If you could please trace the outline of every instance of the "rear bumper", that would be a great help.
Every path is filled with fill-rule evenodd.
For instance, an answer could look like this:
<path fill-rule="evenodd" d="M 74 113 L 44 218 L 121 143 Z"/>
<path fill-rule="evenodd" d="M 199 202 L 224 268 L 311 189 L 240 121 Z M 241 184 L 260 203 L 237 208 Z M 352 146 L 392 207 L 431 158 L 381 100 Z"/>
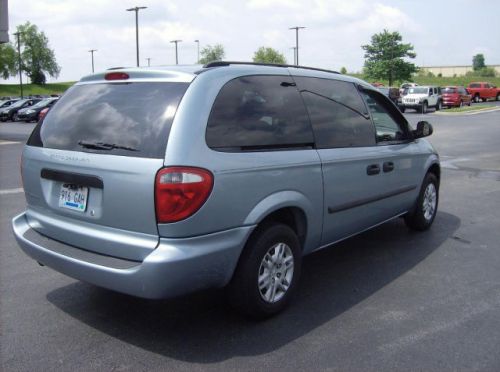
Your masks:
<path fill-rule="evenodd" d="M 141 262 L 126 260 L 90 252 L 56 241 L 38 233 L 29 225 L 25 212 L 11 220 L 15 237 L 22 250 L 33 259 L 55 270 L 74 278 L 109 289 L 139 297 L 155 299 L 173 297 L 206 288 L 221 287 L 227 284 L 231 278 L 246 240 L 253 229 L 251 225 L 197 237 L 178 239 L 167 239 L 161 238 L 158 247 Z"/>

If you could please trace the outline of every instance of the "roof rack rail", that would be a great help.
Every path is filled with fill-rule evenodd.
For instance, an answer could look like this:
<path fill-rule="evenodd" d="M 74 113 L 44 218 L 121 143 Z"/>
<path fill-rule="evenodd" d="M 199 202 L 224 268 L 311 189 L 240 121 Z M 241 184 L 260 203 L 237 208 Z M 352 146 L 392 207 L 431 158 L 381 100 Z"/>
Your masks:
<path fill-rule="evenodd" d="M 339 72 L 331 70 L 324 69 L 304 66 L 295 65 L 281 64 L 264 63 L 252 62 L 230 61 L 214 61 L 216 62 L 211 62 L 202 66 L 205 68 L 209 68 L 226 66 L 233 65 L 249 65 L 264 66 L 277 67 L 294 68 L 298 68 L 317 71 L 325 72 L 330 73 L 339 74 Z"/>
<path fill-rule="evenodd" d="M 123 69 L 127 67 L 112 67 L 107 69 L 106 70 L 106 71 L 113 70 Z"/>

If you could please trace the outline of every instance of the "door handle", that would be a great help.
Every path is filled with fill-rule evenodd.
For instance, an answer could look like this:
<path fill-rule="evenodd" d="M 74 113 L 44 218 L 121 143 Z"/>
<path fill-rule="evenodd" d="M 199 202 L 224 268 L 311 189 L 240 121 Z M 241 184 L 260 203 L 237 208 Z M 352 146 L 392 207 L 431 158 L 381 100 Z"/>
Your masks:
<path fill-rule="evenodd" d="M 369 175 L 375 175 L 380 173 L 380 166 L 377 164 L 371 164 L 373 165 L 369 165 L 366 170 L 368 176 Z"/>
<path fill-rule="evenodd" d="M 383 172 L 385 173 L 390 172 L 394 170 L 394 163 L 392 162 L 384 162 L 383 165 Z"/>

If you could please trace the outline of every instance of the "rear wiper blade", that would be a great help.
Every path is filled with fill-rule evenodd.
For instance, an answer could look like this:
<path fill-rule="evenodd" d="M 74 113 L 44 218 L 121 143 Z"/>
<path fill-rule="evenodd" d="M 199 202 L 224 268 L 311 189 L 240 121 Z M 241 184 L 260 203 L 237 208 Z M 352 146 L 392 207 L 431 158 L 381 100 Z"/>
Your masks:
<path fill-rule="evenodd" d="M 81 140 L 77 143 L 81 146 L 85 148 L 102 150 L 121 149 L 131 151 L 139 151 L 138 149 L 128 146 L 114 144 L 102 142 L 90 142 Z"/>

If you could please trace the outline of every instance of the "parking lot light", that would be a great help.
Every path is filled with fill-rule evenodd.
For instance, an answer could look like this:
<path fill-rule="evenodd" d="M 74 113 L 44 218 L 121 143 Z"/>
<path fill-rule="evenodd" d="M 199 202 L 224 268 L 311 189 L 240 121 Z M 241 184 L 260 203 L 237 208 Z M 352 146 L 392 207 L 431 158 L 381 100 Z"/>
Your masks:
<path fill-rule="evenodd" d="M 141 6 L 143 7 L 137 7 L 126 9 L 126 11 L 135 11 L 136 31 L 136 59 L 137 67 L 139 67 L 139 42 L 138 23 L 138 11 L 142 9 L 146 9 L 148 7 Z"/>

